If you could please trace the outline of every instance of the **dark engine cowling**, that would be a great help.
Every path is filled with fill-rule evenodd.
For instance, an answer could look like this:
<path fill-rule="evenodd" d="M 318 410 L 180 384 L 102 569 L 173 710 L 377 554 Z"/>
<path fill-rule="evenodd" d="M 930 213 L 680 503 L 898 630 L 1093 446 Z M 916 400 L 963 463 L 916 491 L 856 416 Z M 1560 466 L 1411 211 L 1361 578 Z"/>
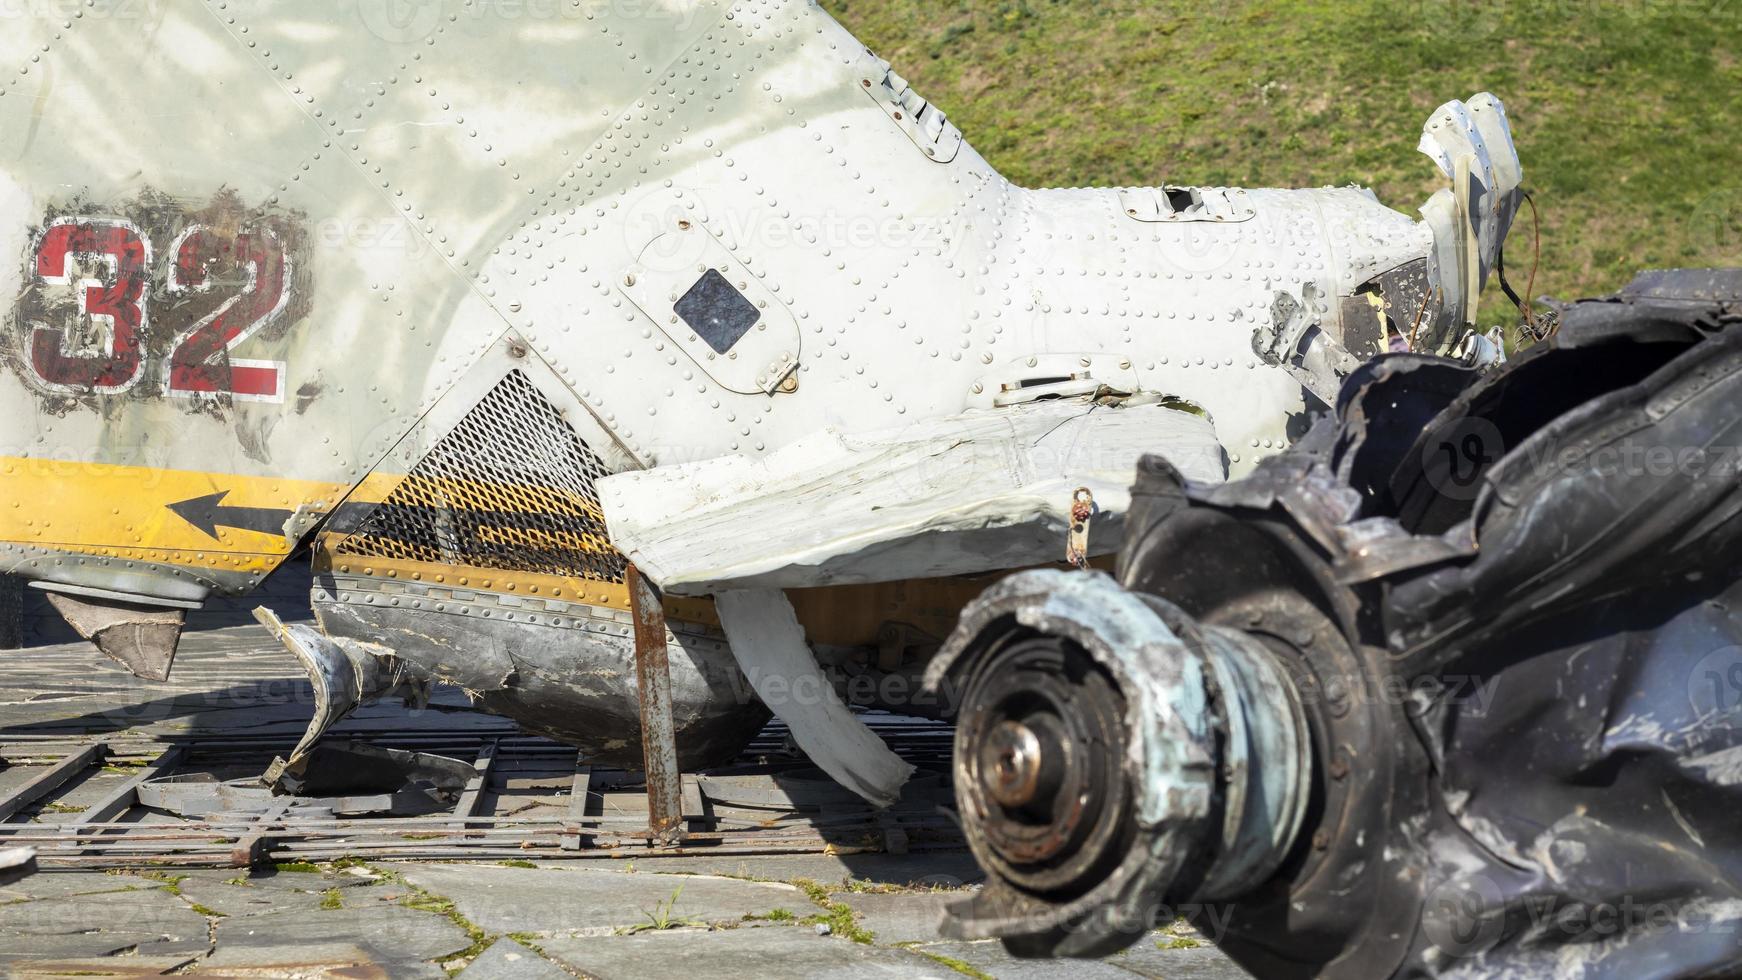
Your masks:
<path fill-rule="evenodd" d="M 1187 485 L 1157 456 L 1142 468 L 1116 579 L 1100 573 L 1031 572 L 1004 581 L 971 606 L 927 677 L 961 699 L 955 755 L 958 800 L 971 845 L 990 880 L 976 899 L 952 909 L 949 929 L 962 938 L 998 937 L 1025 956 L 1105 956 L 1183 913 L 1257 976 L 1710 976 L 1742 972 L 1742 575 L 1742 271 L 1649 273 L 1612 298 L 1567 307 L 1559 334 L 1494 372 L 1407 353 L 1378 358 L 1352 376 L 1330 418 L 1248 478 L 1215 488 Z"/>

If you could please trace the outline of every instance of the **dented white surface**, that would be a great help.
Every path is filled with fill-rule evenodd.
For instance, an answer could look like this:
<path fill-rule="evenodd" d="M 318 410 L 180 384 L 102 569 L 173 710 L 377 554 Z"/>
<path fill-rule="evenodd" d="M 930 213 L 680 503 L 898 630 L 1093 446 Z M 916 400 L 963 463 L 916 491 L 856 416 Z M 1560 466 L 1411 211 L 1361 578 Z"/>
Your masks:
<path fill-rule="evenodd" d="M 1091 489 L 1098 506 L 1090 553 L 1109 553 L 1116 547 L 1138 460 L 1146 453 L 1161 452 L 1191 480 L 1217 483 L 1226 477 L 1225 455 L 1208 419 L 1164 406 L 1106 407 L 1078 399 L 983 411 L 860 436 L 825 430 L 759 460 L 737 456 L 613 476 L 598 484 L 614 544 L 667 591 L 699 595 L 734 588 L 786 588 L 948 576 L 1063 561 L 1072 495 L 1079 486 Z"/>

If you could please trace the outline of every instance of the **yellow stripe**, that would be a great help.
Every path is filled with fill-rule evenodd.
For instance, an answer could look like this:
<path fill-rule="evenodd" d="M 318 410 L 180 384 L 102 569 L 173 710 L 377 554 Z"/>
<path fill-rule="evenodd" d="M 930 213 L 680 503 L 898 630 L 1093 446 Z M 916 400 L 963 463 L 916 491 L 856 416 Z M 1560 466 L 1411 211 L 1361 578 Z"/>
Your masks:
<path fill-rule="evenodd" d="M 227 491 L 223 506 L 293 511 L 304 506 L 321 513 L 332 509 L 349 485 L 290 479 L 0 456 L 0 541 L 51 550 L 230 571 L 269 571 L 288 555 L 294 545 L 281 535 L 219 526 L 211 536 L 170 510 L 170 505 Z M 400 476 L 370 477 L 352 499 L 365 500 L 399 482 Z"/>

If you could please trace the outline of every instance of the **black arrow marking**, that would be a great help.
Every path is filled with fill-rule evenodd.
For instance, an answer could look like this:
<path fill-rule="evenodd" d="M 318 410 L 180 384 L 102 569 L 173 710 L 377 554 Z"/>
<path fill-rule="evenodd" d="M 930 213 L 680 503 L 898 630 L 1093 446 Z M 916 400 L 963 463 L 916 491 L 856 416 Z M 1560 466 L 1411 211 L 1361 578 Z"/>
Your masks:
<path fill-rule="evenodd" d="M 283 535 L 285 525 L 294 515 L 294 511 L 268 508 L 224 506 L 223 502 L 230 491 L 225 490 L 206 496 L 166 505 L 177 515 L 212 538 L 217 539 L 216 528 L 223 527 L 268 534 Z"/>
<path fill-rule="evenodd" d="M 230 491 L 224 491 L 167 505 L 168 509 L 212 538 L 217 539 L 216 528 L 224 527 L 282 536 L 286 524 L 296 513 L 285 509 L 228 506 L 223 503 Z M 424 505 L 396 505 L 396 509 L 409 515 L 414 514 L 433 525 L 437 523 L 447 524 L 449 533 L 468 537 L 483 528 L 519 528 L 536 527 L 550 520 L 553 515 L 530 512 L 518 512 L 436 507 Z M 354 533 L 361 530 L 368 519 L 382 504 L 353 502 L 342 504 L 329 514 L 310 514 L 315 520 L 331 517 L 326 528 L 334 533 Z M 389 528 L 374 528 L 374 532 L 394 537 Z M 587 524 L 597 523 L 597 533 L 604 535 L 603 522 L 583 521 Z"/>

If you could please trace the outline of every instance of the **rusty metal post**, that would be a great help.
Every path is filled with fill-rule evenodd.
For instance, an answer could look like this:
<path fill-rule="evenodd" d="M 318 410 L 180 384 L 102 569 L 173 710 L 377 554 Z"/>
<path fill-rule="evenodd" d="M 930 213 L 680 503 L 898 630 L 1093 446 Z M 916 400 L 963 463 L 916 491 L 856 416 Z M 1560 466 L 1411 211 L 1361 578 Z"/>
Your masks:
<path fill-rule="evenodd" d="M 632 564 L 627 573 L 634 624 L 636 661 L 651 836 L 658 841 L 673 842 L 683 837 L 681 776 L 677 756 L 668 655 L 667 629 L 661 596 Z"/>
<path fill-rule="evenodd" d="M 20 649 L 23 645 L 23 628 L 24 584 L 22 579 L 8 575 L 0 574 L 0 650 Z"/>

